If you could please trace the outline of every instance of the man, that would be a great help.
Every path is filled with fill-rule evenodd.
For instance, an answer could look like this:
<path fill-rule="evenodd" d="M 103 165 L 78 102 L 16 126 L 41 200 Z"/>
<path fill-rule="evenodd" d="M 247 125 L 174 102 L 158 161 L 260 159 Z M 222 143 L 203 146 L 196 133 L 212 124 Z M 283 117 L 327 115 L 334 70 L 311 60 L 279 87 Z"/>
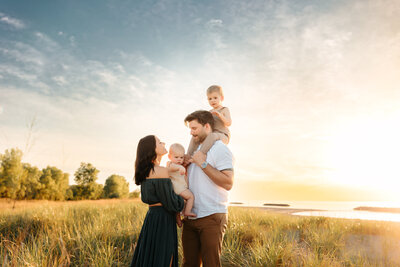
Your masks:
<path fill-rule="evenodd" d="M 188 172 L 189 188 L 193 193 L 195 197 L 194 204 L 192 211 L 197 214 L 197 218 L 186 218 L 184 222 L 182 237 L 184 258 L 183 263 L 183 267 L 199 267 L 202 263 L 204 267 L 212 267 L 221 266 L 220 259 L 223 238 L 227 225 L 227 215 L 228 191 L 233 187 L 233 156 L 231 152 L 225 144 L 218 140 L 214 144 L 206 155 L 199 151 L 195 152 L 192 157 L 185 160 L 187 164 L 191 163 L 188 168 Z M 191 130 L 191 134 L 196 141 L 202 144 L 205 139 L 213 130 L 214 120 L 212 115 L 209 111 L 200 110 L 192 113 L 187 116 L 185 120 Z"/>

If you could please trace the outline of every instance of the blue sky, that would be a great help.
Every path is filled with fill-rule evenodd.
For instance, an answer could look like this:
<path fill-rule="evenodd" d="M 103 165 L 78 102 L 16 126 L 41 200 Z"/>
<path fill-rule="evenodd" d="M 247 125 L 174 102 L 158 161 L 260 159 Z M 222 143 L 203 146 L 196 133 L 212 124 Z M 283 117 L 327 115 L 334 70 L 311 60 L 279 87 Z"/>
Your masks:
<path fill-rule="evenodd" d="M 140 137 L 155 133 L 168 144 L 179 142 L 187 145 L 190 135 L 183 123 L 185 115 L 196 109 L 208 109 L 204 90 L 211 84 L 222 84 L 226 95 L 225 105 L 230 107 L 233 118 L 231 147 L 236 157 L 236 185 L 233 195 L 240 196 L 239 188 L 251 181 L 268 186 L 269 182 L 316 185 L 336 184 L 355 187 L 365 183 L 366 188 L 376 187 L 376 181 L 382 178 L 382 169 L 387 169 L 385 184 L 380 190 L 390 190 L 400 173 L 394 168 L 393 155 L 400 146 L 396 137 L 400 111 L 400 46 L 400 4 L 396 1 L 218 1 L 2 1 L 0 9 L 0 151 L 18 146 L 26 152 L 24 160 L 40 167 L 55 165 L 72 175 L 81 162 L 92 162 L 100 171 L 100 183 L 113 173 L 122 174 L 131 182 L 136 145 Z M 28 124 L 34 117 L 36 122 L 28 150 Z M 369 158 L 363 157 L 365 148 L 372 152 Z M 378 128 L 392 133 L 387 135 Z M 277 198 L 289 197 L 283 194 Z"/>

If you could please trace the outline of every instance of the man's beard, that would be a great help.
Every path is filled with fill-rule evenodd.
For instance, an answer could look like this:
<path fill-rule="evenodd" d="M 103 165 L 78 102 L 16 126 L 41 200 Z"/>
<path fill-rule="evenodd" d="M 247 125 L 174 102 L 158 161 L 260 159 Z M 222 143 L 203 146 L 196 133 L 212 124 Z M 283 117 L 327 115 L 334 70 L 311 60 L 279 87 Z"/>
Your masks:
<path fill-rule="evenodd" d="M 203 135 L 199 134 L 195 136 L 193 136 L 193 137 L 197 143 L 201 143 L 206 139 L 207 135 Z"/>

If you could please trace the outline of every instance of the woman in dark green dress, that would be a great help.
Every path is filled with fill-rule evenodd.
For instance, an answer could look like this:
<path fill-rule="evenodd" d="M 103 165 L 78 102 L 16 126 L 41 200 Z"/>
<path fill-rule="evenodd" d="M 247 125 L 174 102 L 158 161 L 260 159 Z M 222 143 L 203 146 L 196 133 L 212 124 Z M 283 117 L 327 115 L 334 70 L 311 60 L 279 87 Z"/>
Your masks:
<path fill-rule="evenodd" d="M 144 203 L 149 204 L 149 209 L 146 215 L 139 237 L 135 250 L 132 262 L 130 267 L 167 267 L 169 266 L 178 267 L 178 247 L 176 217 L 176 213 L 181 211 L 184 206 L 184 199 L 174 193 L 172 185 L 167 168 L 159 166 L 162 156 L 167 153 L 164 143 L 160 141 L 157 137 L 150 135 L 140 139 L 137 149 L 137 153 L 135 165 L 135 183 L 141 186 L 141 198 Z"/>

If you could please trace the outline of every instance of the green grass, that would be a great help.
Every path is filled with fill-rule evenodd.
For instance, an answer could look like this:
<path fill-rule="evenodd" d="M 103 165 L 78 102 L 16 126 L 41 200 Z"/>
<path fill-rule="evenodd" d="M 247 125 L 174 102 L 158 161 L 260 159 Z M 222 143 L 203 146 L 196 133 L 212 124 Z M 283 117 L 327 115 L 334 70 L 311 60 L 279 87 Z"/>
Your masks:
<path fill-rule="evenodd" d="M 129 266 L 145 214 L 147 210 L 147 206 L 137 201 L 127 200 L 108 200 L 106 201 L 50 202 L 44 201 L 20 202 L 14 210 L 0 203 L 0 266 Z M 298 217 L 267 212 L 256 209 L 230 208 L 228 226 L 224 240 L 222 259 L 223 266 L 380 266 L 400 266 L 400 223 L 332 219 L 317 217 Z M 182 250 L 180 246 L 179 251 L 181 264 Z"/>

